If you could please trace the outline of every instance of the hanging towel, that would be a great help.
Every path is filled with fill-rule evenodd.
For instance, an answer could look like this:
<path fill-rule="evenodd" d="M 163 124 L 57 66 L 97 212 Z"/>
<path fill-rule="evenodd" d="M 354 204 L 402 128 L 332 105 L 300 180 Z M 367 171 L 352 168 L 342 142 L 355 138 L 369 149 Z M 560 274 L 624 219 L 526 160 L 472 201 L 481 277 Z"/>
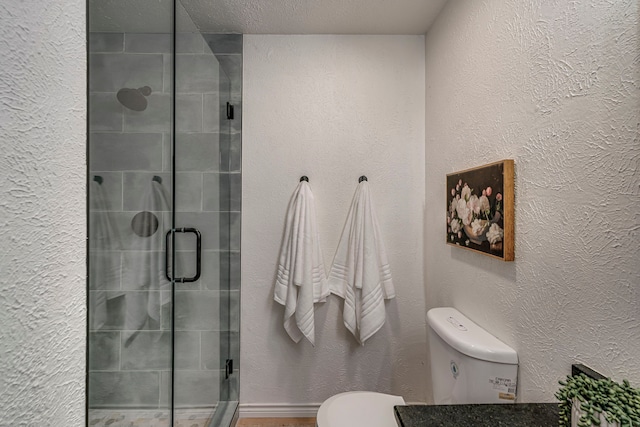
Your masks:
<path fill-rule="evenodd" d="M 279 261 L 274 293 L 274 300 L 285 306 L 284 321 L 284 327 L 293 341 L 297 343 L 304 335 L 314 346 L 315 342 L 314 317 L 314 303 L 324 302 L 329 293 L 325 269 L 321 252 L 318 229 L 316 219 L 314 198 L 309 183 L 302 180 L 298 185 L 292 197 L 288 207 L 285 228 L 285 232 L 280 252 Z"/>
<path fill-rule="evenodd" d="M 120 266 L 119 262 L 120 254 L 120 239 L 107 203 L 103 187 L 97 181 L 92 181 L 90 191 L 91 210 L 90 221 L 90 265 L 91 269 L 89 277 L 90 289 L 89 295 L 90 319 L 91 328 L 95 330 L 102 328 L 107 321 L 107 300 L 122 295 L 116 291 L 120 289 Z"/>
<path fill-rule="evenodd" d="M 343 318 L 346 327 L 361 345 L 384 325 L 385 319 L 385 307 L 384 300 L 394 298 L 395 294 L 390 270 L 376 215 L 373 208 L 368 182 L 364 180 L 358 184 L 348 215 L 328 279 L 331 292 L 344 299 Z"/>
<path fill-rule="evenodd" d="M 147 212 L 153 214 L 142 216 L 144 223 L 138 224 L 141 230 L 152 230 L 156 219 L 158 220 L 158 229 L 149 236 L 139 238 L 144 239 L 143 249 L 137 253 L 141 258 L 133 275 L 135 283 L 127 284 L 137 290 L 126 293 L 126 306 L 124 338 L 126 347 L 132 342 L 136 335 L 145 325 L 150 318 L 159 325 L 162 305 L 170 300 L 169 292 L 161 292 L 170 290 L 170 283 L 165 279 L 164 264 L 164 254 L 162 250 L 162 216 L 163 212 L 169 210 L 164 188 L 158 181 L 152 181 L 142 201 L 142 212 Z M 163 293 L 166 298 L 161 298 Z"/>

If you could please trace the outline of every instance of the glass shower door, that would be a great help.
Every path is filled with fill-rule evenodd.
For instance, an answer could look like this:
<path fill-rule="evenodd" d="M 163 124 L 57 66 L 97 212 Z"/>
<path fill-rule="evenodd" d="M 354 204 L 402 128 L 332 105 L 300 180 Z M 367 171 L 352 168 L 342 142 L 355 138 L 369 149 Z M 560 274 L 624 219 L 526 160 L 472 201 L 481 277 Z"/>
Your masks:
<path fill-rule="evenodd" d="M 173 305 L 174 356 L 173 385 L 174 416 L 176 420 L 187 419 L 191 421 L 209 420 L 207 426 L 228 426 L 226 406 L 219 402 L 229 400 L 233 382 L 233 361 L 230 355 L 229 336 L 232 319 L 232 300 L 229 287 L 230 262 L 233 236 L 239 236 L 239 214 L 230 213 L 231 195 L 231 184 L 226 166 L 230 131 L 230 81 L 202 34 L 192 24 L 187 13 L 178 1 L 176 10 L 175 57 L 175 105 L 173 175 L 175 192 L 173 245 L 175 274 L 170 275 L 175 283 Z"/>

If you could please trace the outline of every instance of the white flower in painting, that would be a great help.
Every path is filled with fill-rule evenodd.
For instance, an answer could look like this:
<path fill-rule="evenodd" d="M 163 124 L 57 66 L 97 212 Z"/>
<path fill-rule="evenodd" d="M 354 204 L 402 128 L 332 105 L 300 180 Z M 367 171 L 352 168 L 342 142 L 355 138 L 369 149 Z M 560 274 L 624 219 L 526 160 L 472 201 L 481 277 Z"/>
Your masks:
<path fill-rule="evenodd" d="M 485 220 L 475 219 L 471 224 L 471 226 L 473 234 L 477 236 L 482 234 L 485 230 L 487 225 L 487 221 Z"/>
<path fill-rule="evenodd" d="M 480 205 L 478 197 L 476 195 L 472 195 L 468 200 L 467 205 L 470 210 L 477 215 L 480 213 Z"/>
<path fill-rule="evenodd" d="M 451 230 L 453 233 L 457 233 L 462 229 L 462 225 L 459 219 L 456 219 L 451 222 Z"/>
<path fill-rule="evenodd" d="M 480 211 L 485 212 L 491 211 L 490 210 L 490 204 L 489 199 L 485 196 L 481 196 L 479 199 L 479 205 Z"/>
<path fill-rule="evenodd" d="M 469 225 L 471 221 L 473 216 L 473 212 L 467 207 L 467 203 L 464 199 L 460 199 L 457 203 L 456 212 L 458 216 L 462 221 L 464 225 Z"/>
<path fill-rule="evenodd" d="M 498 224 L 494 223 L 495 224 L 492 224 L 488 231 L 486 236 L 489 241 L 491 244 L 495 244 L 497 242 L 502 241 L 504 234 L 503 230 Z"/>
<path fill-rule="evenodd" d="M 462 199 L 469 200 L 469 199 L 471 195 L 471 190 L 468 186 L 466 183 L 461 190 L 461 195 Z"/>
<path fill-rule="evenodd" d="M 453 198 L 449 206 L 449 213 L 450 213 L 452 218 L 455 216 L 453 215 L 456 211 L 457 205 L 457 200 Z"/>

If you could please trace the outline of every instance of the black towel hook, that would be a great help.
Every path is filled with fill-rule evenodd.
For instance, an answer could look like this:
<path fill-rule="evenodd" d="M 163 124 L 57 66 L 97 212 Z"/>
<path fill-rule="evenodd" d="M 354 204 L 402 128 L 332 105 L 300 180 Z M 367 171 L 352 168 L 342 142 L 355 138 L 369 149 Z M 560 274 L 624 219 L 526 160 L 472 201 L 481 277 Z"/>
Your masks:
<path fill-rule="evenodd" d="M 152 181 L 159 182 L 157 183 L 162 184 L 162 178 L 160 176 L 156 175 L 152 178 Z"/>
<path fill-rule="evenodd" d="M 96 182 L 100 185 L 103 183 L 103 177 L 99 175 L 95 175 L 93 179 Z"/>
<path fill-rule="evenodd" d="M 363 181 L 368 181 L 368 179 L 365 175 L 361 175 L 363 176 L 360 176 L 358 181 L 359 183 Z"/>
<path fill-rule="evenodd" d="M 300 178 L 300 182 L 304 181 L 309 182 L 309 178 L 307 176 L 303 176 Z"/>

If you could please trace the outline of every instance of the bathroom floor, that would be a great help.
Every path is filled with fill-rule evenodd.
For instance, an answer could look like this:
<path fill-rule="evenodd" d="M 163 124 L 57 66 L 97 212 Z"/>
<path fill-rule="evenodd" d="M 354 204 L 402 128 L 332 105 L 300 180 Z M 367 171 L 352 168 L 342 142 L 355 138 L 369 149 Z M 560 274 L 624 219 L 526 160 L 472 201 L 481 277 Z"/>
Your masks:
<path fill-rule="evenodd" d="M 101 410 L 90 410 L 89 415 L 89 427 L 169 427 L 169 412 L 165 410 Z M 177 410 L 175 414 L 175 427 L 207 427 L 210 420 L 214 413 L 210 410 Z"/>
<path fill-rule="evenodd" d="M 236 427 L 316 427 L 316 418 L 242 418 L 237 422 Z"/>

